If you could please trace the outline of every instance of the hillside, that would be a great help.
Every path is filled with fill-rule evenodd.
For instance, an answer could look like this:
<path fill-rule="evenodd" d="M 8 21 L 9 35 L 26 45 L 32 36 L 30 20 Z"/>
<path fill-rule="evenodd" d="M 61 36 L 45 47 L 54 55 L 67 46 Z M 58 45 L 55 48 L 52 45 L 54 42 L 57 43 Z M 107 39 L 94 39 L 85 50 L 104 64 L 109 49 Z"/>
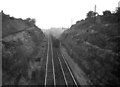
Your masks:
<path fill-rule="evenodd" d="M 72 25 L 71 28 L 65 31 L 64 32 L 61 36 L 60 39 L 62 43 L 62 47 L 63 46 L 67 49 L 68 53 L 72 58 L 86 74 L 87 76 L 91 81 L 94 85 L 102 85 L 110 87 L 107 85 L 120 85 L 120 74 L 118 73 L 120 69 L 120 58 L 119 60 L 120 54 L 120 46 L 119 48 L 120 40 L 120 17 L 120 11 L 119 9 L 116 13 L 112 13 L 108 15 L 100 15 L 93 17 L 86 18 L 85 20 L 77 21 L 76 24 Z"/>
<path fill-rule="evenodd" d="M 41 29 L 36 26 L 34 22 L 31 22 L 32 19 L 27 20 L 29 19 L 24 20 L 19 18 L 19 19 L 12 17 L 1 12 L 2 16 L 2 84 L 5 85 L 26 85 L 39 84 L 41 76 L 40 69 L 41 71 L 41 65 L 42 61 L 45 56 L 45 53 L 47 45 L 47 40 L 45 36 L 41 30 Z M 37 73 L 37 77 L 35 76 Z"/>
<path fill-rule="evenodd" d="M 2 22 L 2 14 L 0 12 L 0 85 L 2 85 L 2 56 L 1 58 L 2 54 L 2 41 L 1 43 L 2 35 L 2 25 L 1 27 L 2 23 L 1 20 Z"/>

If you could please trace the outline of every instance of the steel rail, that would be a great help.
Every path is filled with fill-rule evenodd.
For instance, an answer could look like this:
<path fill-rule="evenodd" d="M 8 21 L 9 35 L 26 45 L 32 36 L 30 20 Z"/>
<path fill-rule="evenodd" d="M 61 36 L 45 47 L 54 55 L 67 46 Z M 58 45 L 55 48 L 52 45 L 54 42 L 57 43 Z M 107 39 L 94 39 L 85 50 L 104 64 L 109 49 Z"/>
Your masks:
<path fill-rule="evenodd" d="M 63 60 L 64 60 L 67 67 L 70 73 L 70 75 L 71 75 L 74 82 L 76 86 L 77 87 L 78 87 L 77 83 L 74 76 L 73 75 L 73 74 L 69 66 L 64 57 L 62 53 L 61 53 Z"/>
<path fill-rule="evenodd" d="M 48 64 L 48 60 L 49 48 L 49 38 L 48 41 L 48 46 L 47 55 L 46 68 L 45 80 L 45 84 L 44 82 L 45 87 L 46 87 L 47 81 L 47 72 Z"/>
<path fill-rule="evenodd" d="M 54 64 L 53 55 L 52 42 L 53 41 L 49 41 L 51 42 L 51 47 L 52 59 L 53 71 L 54 82 L 54 86 L 56 86 L 55 75 Z"/>
<path fill-rule="evenodd" d="M 64 78 L 65 82 L 67 86 L 68 87 L 68 83 L 66 79 L 65 73 L 63 69 L 63 67 L 60 59 L 59 56 L 56 58 L 58 58 L 61 68 Z M 58 55 L 58 53 L 56 54 Z"/>

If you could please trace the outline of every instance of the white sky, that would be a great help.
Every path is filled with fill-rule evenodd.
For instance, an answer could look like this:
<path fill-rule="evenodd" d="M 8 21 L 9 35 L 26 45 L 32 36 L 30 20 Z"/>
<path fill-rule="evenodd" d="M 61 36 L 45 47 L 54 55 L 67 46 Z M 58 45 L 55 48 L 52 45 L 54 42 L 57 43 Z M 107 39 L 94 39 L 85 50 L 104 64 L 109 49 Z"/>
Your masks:
<path fill-rule="evenodd" d="M 97 12 L 100 14 L 102 14 L 102 11 L 107 10 L 115 11 L 115 7 L 119 6 L 118 5 L 118 1 L 120 0 L 0 0 L 0 11 L 3 10 L 5 14 L 9 14 L 17 18 L 21 18 L 25 19 L 29 17 L 31 18 L 35 18 L 37 22 L 36 21 L 37 26 L 39 26 L 41 28 L 59 27 L 70 27 L 71 23 L 71 20 L 73 21 L 72 23 L 74 23 L 79 20 L 84 19 L 86 17 L 86 13 L 91 10 L 94 10 L 95 3 L 97 6 Z"/>

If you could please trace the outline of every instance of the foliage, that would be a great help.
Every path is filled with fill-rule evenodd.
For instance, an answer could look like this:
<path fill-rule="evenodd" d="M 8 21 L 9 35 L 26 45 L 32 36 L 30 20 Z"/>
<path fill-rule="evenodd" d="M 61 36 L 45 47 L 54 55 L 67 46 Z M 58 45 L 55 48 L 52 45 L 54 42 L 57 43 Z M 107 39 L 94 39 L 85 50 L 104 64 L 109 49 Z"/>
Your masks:
<path fill-rule="evenodd" d="M 97 13 L 92 11 L 89 11 L 87 14 L 87 18 L 95 17 Z"/>
<path fill-rule="evenodd" d="M 35 26 L 35 19 L 27 18 L 26 20 L 18 19 L 11 17 L 11 18 L 8 16 L 4 14 L 3 13 L 2 22 L 2 28 L 4 36 L 3 34 L 2 37 L 2 85 L 17 85 L 21 83 L 19 83 L 22 78 L 25 79 L 25 82 L 22 84 L 26 83 L 27 85 L 28 80 L 31 81 L 28 75 L 28 70 L 30 66 L 29 62 L 32 61 L 33 61 L 33 57 L 35 57 L 40 50 L 43 50 L 40 47 L 40 43 L 42 43 L 44 36 L 41 30 Z"/>
<path fill-rule="evenodd" d="M 32 18 L 31 20 L 31 18 L 27 18 L 26 20 L 31 23 L 34 24 L 36 23 L 36 19 Z"/>
<path fill-rule="evenodd" d="M 75 25 L 70 28 L 68 33 L 66 34 L 67 33 L 62 34 L 65 36 L 61 36 L 62 43 L 63 43 L 65 48 L 66 48 L 68 53 L 85 73 L 88 77 L 93 83 L 95 85 L 103 85 L 106 87 L 106 85 L 120 85 L 120 75 L 118 74 L 117 74 L 120 69 L 120 65 L 119 52 L 120 54 L 119 46 L 118 46 L 120 38 L 119 35 L 120 31 L 118 30 L 120 27 L 119 28 L 120 20 L 120 8 L 118 8 L 115 13 L 112 13 L 108 10 L 104 11 L 102 15 L 95 16 L 95 14 L 93 11 L 89 11 L 87 14 L 87 18 L 85 20 L 81 21 L 77 21 Z M 99 19 L 100 21 L 98 24 L 95 19 Z M 71 49 L 72 51 L 72 52 L 70 51 Z"/>
<path fill-rule="evenodd" d="M 119 23 L 120 21 L 120 7 L 118 7 L 117 11 L 116 9 L 116 15 Z"/>
<path fill-rule="evenodd" d="M 103 15 L 106 16 L 107 16 L 111 15 L 111 11 L 107 10 L 105 11 L 103 11 Z"/>

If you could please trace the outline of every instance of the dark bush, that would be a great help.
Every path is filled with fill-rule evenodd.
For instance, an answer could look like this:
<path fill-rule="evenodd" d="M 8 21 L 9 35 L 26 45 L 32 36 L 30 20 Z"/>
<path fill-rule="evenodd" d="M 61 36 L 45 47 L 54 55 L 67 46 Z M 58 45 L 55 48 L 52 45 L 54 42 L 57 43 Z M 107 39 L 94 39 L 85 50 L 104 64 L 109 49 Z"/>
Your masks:
<path fill-rule="evenodd" d="M 103 11 L 103 15 L 106 16 L 110 16 L 111 15 L 111 11 L 107 10 L 105 11 Z"/>

